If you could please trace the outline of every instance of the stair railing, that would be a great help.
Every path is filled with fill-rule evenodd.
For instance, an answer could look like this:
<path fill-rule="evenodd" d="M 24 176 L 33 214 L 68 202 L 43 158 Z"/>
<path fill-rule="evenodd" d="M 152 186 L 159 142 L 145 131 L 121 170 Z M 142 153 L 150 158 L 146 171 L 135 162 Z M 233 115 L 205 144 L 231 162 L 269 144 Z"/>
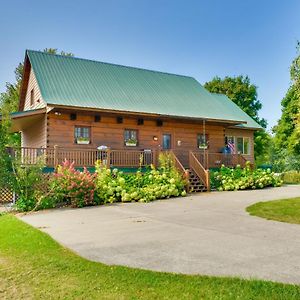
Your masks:
<path fill-rule="evenodd" d="M 203 166 L 198 160 L 192 151 L 190 151 L 189 154 L 189 164 L 190 168 L 199 178 L 202 182 L 205 187 L 206 187 L 207 191 L 210 191 L 210 179 L 209 170 L 206 170 Z"/>
<path fill-rule="evenodd" d="M 181 175 L 182 173 L 183 178 L 185 178 L 186 182 L 186 187 L 185 185 L 186 191 L 189 191 L 189 183 L 190 185 L 189 178 L 189 174 L 185 167 L 182 164 L 178 158 L 172 150 L 169 150 L 168 152 L 172 159 L 174 163 L 175 167 L 178 171 Z"/>

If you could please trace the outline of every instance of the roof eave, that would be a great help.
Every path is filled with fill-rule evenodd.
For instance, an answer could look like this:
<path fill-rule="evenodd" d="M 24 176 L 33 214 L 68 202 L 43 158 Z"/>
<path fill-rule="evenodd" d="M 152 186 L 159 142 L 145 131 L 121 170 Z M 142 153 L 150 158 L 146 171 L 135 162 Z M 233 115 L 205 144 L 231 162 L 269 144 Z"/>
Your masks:
<path fill-rule="evenodd" d="M 212 118 L 198 117 L 200 118 L 194 117 L 183 116 L 173 115 L 159 114 L 155 113 L 137 112 L 121 110 L 105 109 L 98 108 L 84 107 L 75 106 L 59 105 L 55 104 L 47 103 L 48 107 L 75 110 L 73 109 L 80 110 L 87 110 L 100 112 L 104 112 L 118 114 L 127 114 L 136 116 L 137 115 L 142 116 L 146 116 L 160 118 L 170 118 L 183 119 L 207 121 L 225 123 L 234 125 L 243 124 L 247 124 L 247 122 L 243 120 L 232 120 L 220 119 Z"/>

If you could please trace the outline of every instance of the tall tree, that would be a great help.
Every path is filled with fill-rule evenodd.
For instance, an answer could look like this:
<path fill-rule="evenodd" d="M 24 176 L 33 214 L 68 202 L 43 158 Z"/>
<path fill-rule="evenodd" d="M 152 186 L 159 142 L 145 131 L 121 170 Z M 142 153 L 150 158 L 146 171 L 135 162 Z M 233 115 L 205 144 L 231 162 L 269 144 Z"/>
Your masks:
<path fill-rule="evenodd" d="M 298 41 L 297 48 L 297 56 L 293 61 L 291 65 L 290 71 L 291 81 L 291 85 L 281 103 L 282 109 L 282 114 L 279 120 L 277 125 L 272 129 L 275 134 L 274 140 L 275 144 L 275 149 L 278 155 L 283 157 L 284 159 L 287 155 L 292 156 L 296 156 L 300 160 L 300 44 Z"/>
<path fill-rule="evenodd" d="M 231 77 L 227 76 L 222 79 L 219 77 L 215 77 L 210 81 L 205 83 L 204 86 L 206 89 L 213 93 L 217 93 L 224 94 L 235 103 L 265 129 L 267 125 L 267 121 L 263 118 L 259 118 L 258 113 L 261 108 L 262 108 L 262 104 L 258 98 L 257 93 L 257 87 L 251 83 L 249 77 L 240 75 L 236 77 Z M 258 163 L 260 163 L 267 160 L 268 152 L 269 151 L 270 137 L 268 133 L 264 130 L 261 130 L 254 133 L 255 151 L 255 157 Z"/>

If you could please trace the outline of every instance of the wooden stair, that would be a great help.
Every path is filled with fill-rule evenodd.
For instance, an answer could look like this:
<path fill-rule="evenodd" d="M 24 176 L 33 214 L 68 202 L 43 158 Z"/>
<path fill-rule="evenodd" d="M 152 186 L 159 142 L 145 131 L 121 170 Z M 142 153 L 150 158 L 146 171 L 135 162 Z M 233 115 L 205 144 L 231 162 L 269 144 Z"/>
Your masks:
<path fill-rule="evenodd" d="M 187 171 L 189 175 L 189 191 L 190 193 L 195 192 L 203 192 L 207 191 L 207 189 L 201 180 L 196 174 L 195 172 L 189 169 L 187 169 Z"/>

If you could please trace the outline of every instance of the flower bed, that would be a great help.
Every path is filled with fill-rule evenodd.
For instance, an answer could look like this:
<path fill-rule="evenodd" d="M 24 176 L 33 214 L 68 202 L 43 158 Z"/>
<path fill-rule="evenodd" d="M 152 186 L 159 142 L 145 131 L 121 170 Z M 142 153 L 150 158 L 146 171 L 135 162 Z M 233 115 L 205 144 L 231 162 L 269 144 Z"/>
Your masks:
<path fill-rule="evenodd" d="M 49 192 L 45 194 L 37 190 L 35 191 L 34 196 L 30 198 L 31 203 L 28 206 L 26 202 L 21 206 L 17 206 L 21 210 L 26 211 L 34 209 L 39 209 L 52 208 L 60 206 L 64 206 L 81 207 L 108 203 L 137 201 L 144 202 L 148 202 L 157 199 L 161 199 L 186 195 L 185 187 L 187 182 L 177 170 L 171 158 L 164 154 L 160 158 L 160 168 L 156 169 L 153 165 L 146 172 L 142 172 L 141 168 L 134 174 L 125 174 L 117 169 L 112 170 L 107 168 L 99 161 L 96 164 L 96 172 L 92 174 L 85 167 L 83 171 L 76 170 L 73 163 L 66 161 L 58 167 L 56 173 L 54 173 L 47 184 L 49 184 Z"/>

